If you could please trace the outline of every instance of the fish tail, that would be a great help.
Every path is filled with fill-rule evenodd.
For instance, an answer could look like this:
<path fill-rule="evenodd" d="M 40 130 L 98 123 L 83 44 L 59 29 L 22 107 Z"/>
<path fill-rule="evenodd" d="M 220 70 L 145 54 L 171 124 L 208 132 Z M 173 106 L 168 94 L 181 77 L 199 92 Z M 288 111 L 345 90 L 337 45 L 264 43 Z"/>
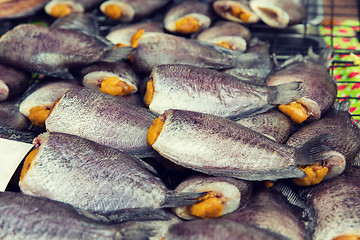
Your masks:
<path fill-rule="evenodd" d="M 106 54 L 106 56 L 100 61 L 107 62 L 117 62 L 127 60 L 131 54 L 133 50 L 133 48 L 131 47 L 117 47 L 119 48 L 114 48 Z"/>
<path fill-rule="evenodd" d="M 288 83 L 281 84 L 274 86 L 269 86 L 270 88 L 270 92 L 268 98 L 268 103 L 271 104 L 276 105 L 283 104 L 287 104 L 303 96 L 303 90 L 301 87 L 301 83 L 299 82 L 290 82 Z"/>
<path fill-rule="evenodd" d="M 324 153 L 326 153 L 333 149 L 333 147 L 329 145 L 326 144 L 326 141 L 333 135 L 327 134 L 322 134 L 310 140 L 297 149 L 296 154 L 296 159 L 295 161 L 296 165 L 306 165 L 325 160 L 326 159 L 330 157 Z"/>
<path fill-rule="evenodd" d="M 205 195 L 207 193 L 205 192 L 187 192 L 179 193 L 171 191 L 170 191 L 165 198 L 164 202 L 161 205 L 161 207 L 166 208 L 170 208 L 182 206 L 189 206 L 195 204 L 199 202 L 198 198 L 199 198 Z"/>

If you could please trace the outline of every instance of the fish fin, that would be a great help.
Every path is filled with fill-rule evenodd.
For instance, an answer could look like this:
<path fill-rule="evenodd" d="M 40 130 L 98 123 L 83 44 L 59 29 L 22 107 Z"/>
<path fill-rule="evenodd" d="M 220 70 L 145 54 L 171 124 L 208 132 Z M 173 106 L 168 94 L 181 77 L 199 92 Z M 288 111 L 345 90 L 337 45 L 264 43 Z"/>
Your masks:
<path fill-rule="evenodd" d="M 151 172 L 155 175 L 159 177 L 160 175 L 158 170 L 159 166 L 159 164 L 156 160 L 156 157 L 155 159 L 151 157 L 145 156 L 140 156 L 135 154 L 130 156 L 140 165 L 144 168 Z"/>
<path fill-rule="evenodd" d="M 274 86 L 269 86 L 270 88 L 270 92 L 268 98 L 268 104 L 278 105 L 281 104 L 287 104 L 303 96 L 303 89 L 300 82 L 291 82 L 287 83 L 281 84 Z"/>
<path fill-rule="evenodd" d="M 154 230 L 155 229 L 147 228 L 123 228 L 120 224 L 120 229 L 115 233 L 114 240 L 149 240 L 150 238 L 151 237 L 155 235 Z"/>
<path fill-rule="evenodd" d="M 296 150 L 295 163 L 297 165 L 306 165 L 321 161 L 326 159 L 330 157 L 324 153 L 328 152 L 333 149 L 333 147 L 329 145 L 326 144 L 327 139 L 328 139 L 333 135 L 329 134 L 322 134 L 312 139 L 305 143 Z"/>
<path fill-rule="evenodd" d="M 279 193 L 286 198 L 287 201 L 292 205 L 297 207 L 301 209 L 303 209 L 306 207 L 306 203 L 305 202 L 294 189 L 289 186 L 289 185 L 282 182 L 276 182 L 274 186 L 270 189 Z"/>
<path fill-rule="evenodd" d="M 79 214 L 98 222 L 109 224 L 121 223 L 129 221 L 149 221 L 158 220 L 163 221 L 170 220 L 171 218 L 170 214 L 165 210 L 161 208 L 131 208 L 127 209 L 123 209 L 114 211 L 102 212 L 89 211 L 81 209 L 75 209 Z"/>
<path fill-rule="evenodd" d="M 360 165 L 360 152 L 358 152 L 353 161 L 351 164 L 351 166 L 359 167 Z"/>
<path fill-rule="evenodd" d="M 338 113 L 341 112 L 348 112 L 350 108 L 351 105 L 350 100 L 351 99 L 344 99 L 344 100 L 340 102 L 339 100 L 336 100 L 333 105 L 333 110 Z"/>
<path fill-rule="evenodd" d="M 181 193 L 173 191 L 169 191 L 165 198 L 163 203 L 161 205 L 162 208 L 170 208 L 182 206 L 189 206 L 199 202 L 198 198 L 202 197 L 207 193 L 205 192 L 181 192 Z"/>
<path fill-rule="evenodd" d="M 131 47 L 120 47 L 118 48 L 114 48 L 106 54 L 106 56 L 100 61 L 105 62 L 117 62 L 126 60 L 130 57 L 129 56 L 133 50 L 133 48 Z"/>

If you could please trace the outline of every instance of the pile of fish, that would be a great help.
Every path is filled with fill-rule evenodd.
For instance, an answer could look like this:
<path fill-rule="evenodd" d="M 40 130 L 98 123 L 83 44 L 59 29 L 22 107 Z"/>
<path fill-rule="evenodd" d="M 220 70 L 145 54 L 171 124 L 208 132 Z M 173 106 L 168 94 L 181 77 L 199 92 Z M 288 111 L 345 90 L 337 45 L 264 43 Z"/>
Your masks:
<path fill-rule="evenodd" d="M 264 24 L 270 28 L 283 29 L 306 21 L 306 7 L 301 0 L 214 0 L 210 1 L 132 0 L 52 0 L 48 1 L 10 0 L 0 2 L 0 124 L 0 137 L 34 144 L 6 191 L 0 193 L 0 239 L 260 239 L 321 240 L 360 239 L 360 172 L 358 154 L 360 147 L 360 128 L 349 112 L 350 101 L 337 101 L 337 84 L 329 72 L 332 49 L 323 49 L 317 54 L 310 47 L 307 54 L 290 56 L 284 63 L 270 55 L 269 43 L 252 35 L 251 24 Z"/>

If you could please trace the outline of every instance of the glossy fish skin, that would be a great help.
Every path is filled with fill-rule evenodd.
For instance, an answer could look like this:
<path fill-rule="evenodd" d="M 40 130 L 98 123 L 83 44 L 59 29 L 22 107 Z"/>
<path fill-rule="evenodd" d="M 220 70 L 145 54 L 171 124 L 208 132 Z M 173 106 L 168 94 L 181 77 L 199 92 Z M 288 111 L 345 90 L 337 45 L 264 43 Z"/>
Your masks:
<path fill-rule="evenodd" d="M 164 32 L 162 23 L 154 21 L 144 21 L 144 22 L 128 24 L 123 24 L 115 26 L 109 30 L 109 32 L 106 36 L 106 38 L 114 44 L 119 44 L 125 46 L 131 46 L 131 39 L 135 33 L 141 29 L 144 29 L 145 32 Z"/>
<path fill-rule="evenodd" d="M 0 19 L 13 19 L 30 16 L 30 15 L 34 14 L 38 11 L 46 4 L 47 0 L 9 0 L 11 1 L 6 0 L 0 2 Z"/>
<path fill-rule="evenodd" d="M 305 106 L 310 116 L 308 119 L 309 121 L 318 119 L 329 110 L 335 101 L 337 94 L 337 85 L 335 79 L 330 74 L 328 69 L 329 63 L 328 57 L 332 50 L 327 50 L 318 55 L 316 55 L 310 50 L 307 56 L 304 57 L 300 56 L 296 56 L 290 59 L 268 76 L 266 84 L 269 86 L 273 86 L 281 83 L 295 81 L 300 82 L 304 91 L 304 96 L 296 101 Z"/>
<path fill-rule="evenodd" d="M 215 44 L 220 44 L 224 42 L 229 44 L 231 49 L 239 51 L 245 51 L 247 47 L 251 37 L 251 33 L 247 27 L 238 23 L 227 21 L 217 21 L 214 25 L 200 32 L 196 37 L 196 39 L 202 41 L 206 41 Z"/>
<path fill-rule="evenodd" d="M 255 23 L 259 21 L 260 20 L 258 16 L 251 10 L 249 6 L 249 2 L 246 0 L 216 0 L 211 4 L 213 4 L 213 8 L 216 13 L 223 18 L 227 20 L 236 22 L 245 23 Z M 238 16 L 234 16 L 232 13 L 232 8 L 238 9 L 242 9 Z"/>
<path fill-rule="evenodd" d="M 354 235 L 358 237 L 360 236 L 360 194 L 359 167 L 355 167 L 351 168 L 348 168 L 342 175 L 320 183 L 311 188 L 307 196 L 309 210 L 314 212 L 309 216 L 314 216 L 313 222 L 308 224 L 309 228 L 308 231 L 312 240 L 331 240 L 344 235 Z"/>
<path fill-rule="evenodd" d="M 80 12 L 75 12 L 66 16 L 58 18 L 58 19 L 53 22 L 50 26 L 51 28 L 68 29 L 76 30 L 82 32 L 83 32 L 94 35 L 98 35 L 99 33 L 99 28 L 98 23 L 93 15 L 87 14 Z"/>
<path fill-rule="evenodd" d="M 25 239 L 53 240 L 60 239 L 68 240 L 73 239 L 83 240 L 100 239 L 118 240 L 133 239 L 146 240 L 149 234 L 143 230 L 137 229 L 129 231 L 120 225 L 108 225 L 102 224 L 81 215 L 74 208 L 69 205 L 63 204 L 59 202 L 44 198 L 35 197 L 19 193 L 9 192 L 0 192 L 0 222 L 1 226 L 0 233 L 0 238 L 4 240 Z"/>
<path fill-rule="evenodd" d="M 271 27 L 278 28 L 285 28 L 290 25 L 299 24 L 306 16 L 306 8 L 303 0 L 250 0 L 249 3 L 250 7 L 260 18 L 263 22 Z"/>
<path fill-rule="evenodd" d="M 360 149 L 360 129 L 357 124 L 353 123 L 351 115 L 349 112 L 350 102 L 346 101 L 340 102 L 336 101 L 334 104 L 333 109 L 321 119 L 305 124 L 294 132 L 286 142 L 287 145 L 296 147 L 301 145 L 305 142 L 308 141 L 318 135 L 323 134 L 330 133 L 334 136 L 326 141 L 326 142 L 334 148 L 327 154 L 331 157 L 325 161 L 329 171 L 325 178 L 327 179 L 340 174 L 346 167 L 351 165 Z"/>
<path fill-rule="evenodd" d="M 24 115 L 19 112 L 19 104 L 20 100 L 16 99 L 12 100 L 6 101 L 0 103 L 0 125 L 4 125 L 9 127 L 20 131 L 22 130 L 26 130 L 30 126 L 30 122 L 29 121 Z"/>
<path fill-rule="evenodd" d="M 29 85 L 29 84 L 31 77 L 28 73 L 0 64 L 0 102 L 13 98 L 22 94 L 26 89 Z"/>
<path fill-rule="evenodd" d="M 34 140 L 34 145 L 39 148 L 39 151 L 30 163 L 29 171 L 25 172 L 29 164 L 24 164 L 22 175 L 19 182 L 20 190 L 25 194 L 41 196 L 69 204 L 77 208 L 93 212 L 101 213 L 113 212 L 130 208 L 157 208 L 163 206 L 169 191 L 163 182 L 158 178 L 138 164 L 131 156 L 120 151 L 91 141 L 83 138 L 72 135 L 59 133 L 47 133 L 41 135 Z"/>
<path fill-rule="evenodd" d="M 113 50 L 113 45 L 109 42 L 99 37 L 85 34 L 73 30 L 43 27 L 43 26 L 32 24 L 20 24 L 2 36 L 0 40 L 0 61 L 15 67 L 28 71 L 56 77 L 68 78 L 69 79 L 73 78 L 69 71 L 70 67 L 78 67 L 101 61 L 118 61 L 122 59 L 126 59 L 130 49 L 121 48 Z"/>
<path fill-rule="evenodd" d="M 240 208 L 244 207 L 248 202 L 253 190 L 253 186 L 252 182 L 240 180 L 232 178 L 222 177 L 214 177 L 206 175 L 200 174 L 194 174 L 189 177 L 180 183 L 175 189 L 175 191 L 180 192 L 207 192 L 211 191 L 225 199 L 223 204 L 223 208 L 221 212 L 221 216 L 228 214 L 235 211 Z M 183 219 L 191 220 L 200 218 L 190 214 L 186 211 L 186 207 L 177 207 L 173 209 L 175 214 Z"/>
<path fill-rule="evenodd" d="M 259 189 L 261 190 L 255 191 L 248 204 L 243 208 L 222 217 L 221 219 L 231 220 L 243 224 L 261 228 L 276 233 L 293 240 L 305 240 L 305 228 L 300 218 L 299 209 L 296 211 L 292 205 L 280 194 L 274 191 L 266 189 Z"/>
<path fill-rule="evenodd" d="M 69 89 L 54 108 L 45 122 L 46 129 L 51 132 L 61 132 L 80 136 L 111 147 L 131 153 L 138 153 L 152 151 L 146 142 L 146 135 L 148 129 L 155 117 L 150 111 L 144 108 L 128 103 L 121 99 L 101 92 L 82 87 Z"/>
<path fill-rule="evenodd" d="M 272 109 L 266 112 L 258 114 L 243 118 L 237 119 L 236 122 L 261 133 L 267 136 L 280 143 L 285 143 L 289 137 L 292 129 L 293 125 L 292 121 L 283 113 L 276 109 Z"/>
<path fill-rule="evenodd" d="M 174 5 L 165 13 L 163 23 L 164 23 L 164 27 L 167 31 L 180 34 L 192 34 L 197 32 L 201 32 L 203 30 L 207 28 L 211 25 L 213 16 L 212 15 L 211 9 L 209 4 L 203 2 L 191 0 L 186 0 Z M 195 18 L 198 22 L 198 29 L 187 32 L 179 32 L 176 26 L 176 21 L 184 17 L 191 17 Z"/>
<path fill-rule="evenodd" d="M 130 22 L 146 18 L 157 12 L 155 11 L 161 11 L 161 10 L 164 6 L 170 2 L 170 0 L 154 0 L 150 1 L 146 0 L 109 0 L 105 1 L 102 1 L 104 2 L 100 5 L 100 9 L 104 14 L 105 8 L 108 4 L 117 4 L 123 8 L 123 12 L 121 17 L 119 19 L 115 19 L 118 21 L 125 22 Z"/>
<path fill-rule="evenodd" d="M 136 71 L 145 74 L 149 74 L 153 69 L 155 67 L 162 64 L 186 64 L 196 66 L 219 69 L 236 66 L 237 62 L 237 55 L 234 55 L 234 51 L 223 48 L 224 47 L 209 45 L 205 45 L 198 41 L 187 39 L 187 38 L 165 33 L 147 33 L 145 32 L 139 40 L 138 45 L 133 56 L 133 66 Z"/>
<path fill-rule="evenodd" d="M 149 106 L 150 110 L 160 114 L 169 109 L 178 109 L 196 111 L 213 114 L 218 116 L 227 117 L 247 116 L 256 113 L 264 112 L 275 107 L 281 102 L 288 103 L 300 97 L 301 93 L 297 88 L 296 84 L 291 86 L 283 86 L 283 89 L 270 88 L 266 86 L 253 84 L 248 81 L 242 81 L 230 75 L 222 73 L 218 71 L 201 67 L 179 64 L 167 64 L 156 66 L 149 77 L 153 81 L 154 91 L 153 98 Z"/>
<path fill-rule="evenodd" d="M 203 113 L 178 110 L 168 110 L 159 117 L 165 121 L 161 131 L 152 146 L 160 155 L 179 165 L 201 172 L 211 175 L 233 177 L 246 180 L 274 180 L 284 178 L 290 178 L 294 176 L 305 176 L 304 172 L 296 167 L 300 162 L 307 163 L 317 161 L 320 153 L 329 149 L 323 146 L 325 136 L 321 136 L 316 141 L 307 143 L 301 148 L 296 148 L 288 146 L 284 144 L 280 144 L 261 134 L 225 118 Z M 309 156 L 309 152 L 316 153 L 315 155 Z"/>
<path fill-rule="evenodd" d="M 250 226 L 248 226 L 231 221 L 219 219 L 208 219 L 204 220 L 199 220 L 187 221 L 170 226 L 167 234 L 164 240 L 214 240 L 221 239 L 236 240 L 240 239 L 245 240 L 250 240 L 254 239 L 261 240 L 290 240 L 281 236 L 262 229 L 257 228 Z"/>

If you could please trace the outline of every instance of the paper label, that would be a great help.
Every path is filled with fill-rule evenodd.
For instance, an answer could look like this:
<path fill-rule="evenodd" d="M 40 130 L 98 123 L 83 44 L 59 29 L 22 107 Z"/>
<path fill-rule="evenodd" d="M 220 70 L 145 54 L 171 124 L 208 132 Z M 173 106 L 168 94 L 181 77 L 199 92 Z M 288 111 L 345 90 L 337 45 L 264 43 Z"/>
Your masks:
<path fill-rule="evenodd" d="M 32 144 L 15 141 L 6 139 L 0 138 L 0 191 L 5 191 L 8 184 L 14 173 L 25 156 L 33 146 Z"/>

